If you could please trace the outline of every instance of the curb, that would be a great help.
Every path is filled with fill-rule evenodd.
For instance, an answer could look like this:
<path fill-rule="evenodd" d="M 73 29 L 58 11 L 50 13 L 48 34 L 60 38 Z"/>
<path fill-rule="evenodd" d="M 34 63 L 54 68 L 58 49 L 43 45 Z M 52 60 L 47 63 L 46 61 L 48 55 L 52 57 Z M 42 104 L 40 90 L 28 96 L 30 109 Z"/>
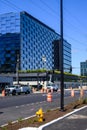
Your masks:
<path fill-rule="evenodd" d="M 29 127 L 20 129 L 18 130 L 40 130 L 38 128 L 32 127 Z"/>
<path fill-rule="evenodd" d="M 48 123 L 46 123 L 46 124 L 39 127 L 39 128 L 33 127 L 29 127 L 18 129 L 21 130 L 43 130 L 43 128 L 45 128 L 47 126 L 51 125 L 51 124 L 63 119 L 75 113 L 76 112 L 77 112 L 85 108 L 87 108 L 87 105 L 78 109 L 76 109 L 73 111 L 63 116 L 53 120 Z"/>

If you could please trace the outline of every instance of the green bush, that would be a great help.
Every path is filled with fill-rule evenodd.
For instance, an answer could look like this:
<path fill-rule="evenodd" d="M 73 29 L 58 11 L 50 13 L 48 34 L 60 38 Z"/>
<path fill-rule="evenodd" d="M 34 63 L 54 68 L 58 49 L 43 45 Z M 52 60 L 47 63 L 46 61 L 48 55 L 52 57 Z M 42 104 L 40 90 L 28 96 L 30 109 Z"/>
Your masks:
<path fill-rule="evenodd" d="M 83 104 L 87 104 L 87 98 L 86 98 L 84 99 L 83 100 Z"/>

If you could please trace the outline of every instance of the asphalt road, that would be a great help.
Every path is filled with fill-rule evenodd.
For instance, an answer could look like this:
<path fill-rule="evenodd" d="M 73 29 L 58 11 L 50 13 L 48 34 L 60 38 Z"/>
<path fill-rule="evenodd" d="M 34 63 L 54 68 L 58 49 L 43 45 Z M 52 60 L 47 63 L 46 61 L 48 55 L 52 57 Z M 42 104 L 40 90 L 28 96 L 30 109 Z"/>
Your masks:
<path fill-rule="evenodd" d="M 11 96 L 0 97 L 0 108 L 4 108 L 16 106 L 20 106 L 26 104 L 24 105 L 28 104 L 40 102 L 48 100 L 47 99 L 47 94 L 46 93 L 40 94 L 42 93 L 34 93 L 36 94 L 32 93 L 30 94 L 26 94 L 28 95 L 23 94 L 21 95 L 13 96 L 9 95 Z M 56 99 L 60 97 L 60 92 L 58 93 L 53 93 L 52 96 L 52 100 Z M 65 96 L 69 96 L 69 92 L 67 91 L 65 95 Z"/>
<path fill-rule="evenodd" d="M 2 108 L 6 108 L 15 106 L 19 106 L 28 104 L 40 102 L 48 100 L 47 99 L 47 94 L 44 93 L 44 94 L 39 93 L 35 94 L 31 93 L 33 94 L 23 95 L 18 96 L 20 95 L 16 96 L 11 96 L 1 97 L 0 100 L 0 110 Z M 60 94 L 56 93 L 53 93 L 52 96 L 52 100 L 59 98 Z"/>
<path fill-rule="evenodd" d="M 34 115 L 35 115 L 36 111 L 40 108 L 42 108 L 44 112 L 50 109 L 52 109 L 56 108 L 60 106 L 60 93 L 58 94 L 59 93 L 54 93 L 52 97 L 52 102 L 47 102 L 47 94 L 32 94 L 28 95 L 14 96 L 15 97 L 11 96 L 11 97 L 0 98 L 0 126 L 6 124 L 4 123 L 8 123 L 10 121 L 14 121 L 20 118 L 23 118 L 28 117 Z M 71 94 L 67 92 L 65 95 L 64 100 L 64 104 L 66 104 L 75 100 L 79 98 L 79 95 L 78 94 L 74 97 L 73 98 L 69 95 Z"/>
<path fill-rule="evenodd" d="M 11 96 L 0 97 L 0 108 L 6 108 L 16 106 L 20 106 L 26 104 L 24 105 L 28 104 L 40 102 L 48 100 L 47 99 L 47 94 L 46 93 L 40 94 L 42 93 L 34 93 L 36 94 L 30 93 L 32 94 L 28 94 L 26 95 L 24 94 L 16 96 L 13 96 L 9 95 Z M 53 93 L 52 96 L 52 100 L 56 99 L 60 97 L 60 92 L 56 93 Z M 70 96 L 70 91 L 65 91 L 65 96 L 64 94 L 65 97 Z M 78 93 L 80 92 L 76 93 L 76 95 L 80 94 Z"/>

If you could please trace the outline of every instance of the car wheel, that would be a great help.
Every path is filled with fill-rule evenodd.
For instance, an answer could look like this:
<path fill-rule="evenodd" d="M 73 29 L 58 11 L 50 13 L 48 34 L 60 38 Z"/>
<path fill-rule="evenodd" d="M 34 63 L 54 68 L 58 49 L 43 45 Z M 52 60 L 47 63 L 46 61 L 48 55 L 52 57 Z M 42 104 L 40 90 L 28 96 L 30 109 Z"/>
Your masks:
<path fill-rule="evenodd" d="M 21 95 L 20 91 L 18 94 L 19 95 Z"/>
<path fill-rule="evenodd" d="M 29 94 L 31 92 L 27 90 L 26 94 Z"/>
<path fill-rule="evenodd" d="M 12 95 L 16 95 L 16 90 L 13 90 Z"/>

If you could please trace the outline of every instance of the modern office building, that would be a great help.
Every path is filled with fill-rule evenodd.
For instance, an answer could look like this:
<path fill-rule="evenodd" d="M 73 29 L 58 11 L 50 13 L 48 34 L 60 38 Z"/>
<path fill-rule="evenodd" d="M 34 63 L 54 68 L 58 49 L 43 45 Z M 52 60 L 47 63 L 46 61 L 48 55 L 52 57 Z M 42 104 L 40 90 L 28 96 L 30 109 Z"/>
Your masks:
<path fill-rule="evenodd" d="M 80 72 L 81 76 L 87 76 L 87 60 L 84 62 L 80 62 Z"/>
<path fill-rule="evenodd" d="M 18 68 L 23 71 L 28 70 L 33 70 L 40 69 L 44 68 L 48 70 L 57 69 L 59 69 L 59 66 L 57 66 L 59 63 L 59 48 L 58 44 L 56 50 L 55 47 L 55 40 L 57 40 L 57 42 L 60 38 L 60 35 L 58 34 L 52 29 L 40 21 L 29 14 L 27 12 L 23 11 L 23 12 L 16 13 L 12 13 L 2 14 L 0 16 L 0 56 L 0 71 L 3 72 L 15 72 L 17 68 Z M 65 71 L 68 71 L 71 65 L 71 46 L 68 42 L 64 40 L 64 68 L 66 67 L 67 70 Z"/>

